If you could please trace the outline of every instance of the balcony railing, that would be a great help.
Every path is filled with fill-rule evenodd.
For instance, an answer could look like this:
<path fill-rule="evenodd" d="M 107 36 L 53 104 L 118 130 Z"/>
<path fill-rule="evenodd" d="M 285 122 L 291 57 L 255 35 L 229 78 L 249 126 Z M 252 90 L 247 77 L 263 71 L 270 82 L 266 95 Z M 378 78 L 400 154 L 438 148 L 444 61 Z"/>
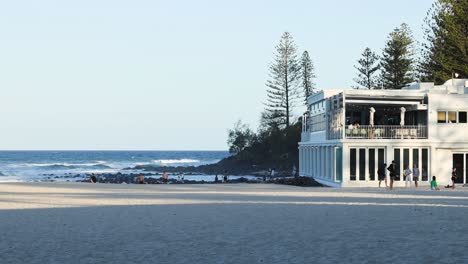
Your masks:
<path fill-rule="evenodd" d="M 427 126 L 420 125 L 412 126 L 392 126 L 384 125 L 382 126 L 363 126 L 351 128 L 347 127 L 345 129 L 345 138 L 360 139 L 427 139 Z"/>

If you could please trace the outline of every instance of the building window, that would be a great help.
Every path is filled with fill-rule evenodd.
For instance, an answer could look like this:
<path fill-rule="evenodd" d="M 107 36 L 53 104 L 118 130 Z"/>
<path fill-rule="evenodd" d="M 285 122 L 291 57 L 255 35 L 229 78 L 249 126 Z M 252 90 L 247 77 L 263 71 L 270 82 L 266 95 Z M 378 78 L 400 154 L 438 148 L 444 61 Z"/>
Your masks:
<path fill-rule="evenodd" d="M 369 179 L 372 181 L 376 180 L 375 179 L 375 174 L 376 170 L 375 165 L 375 149 L 371 148 L 369 148 L 369 159 L 368 157 L 369 165 Z"/>
<path fill-rule="evenodd" d="M 357 155 L 356 150 L 355 148 L 351 148 L 350 151 L 350 179 L 351 181 L 355 181 L 356 179 L 356 167 Z"/>
<path fill-rule="evenodd" d="M 466 111 L 464 112 L 458 112 L 458 122 L 461 123 L 467 123 L 467 113 Z"/>
<path fill-rule="evenodd" d="M 419 163 L 418 165 L 419 161 L 419 150 L 418 148 L 414 148 L 413 150 L 412 157 L 413 159 L 412 160 L 413 166 L 412 171 L 413 169 L 413 168 L 418 167 L 416 168 L 420 168 Z"/>
<path fill-rule="evenodd" d="M 422 181 L 428 181 L 428 150 L 427 148 L 423 148 L 422 151 L 422 158 L 421 171 Z"/>
<path fill-rule="evenodd" d="M 466 124 L 467 122 L 467 111 L 438 111 L 437 114 L 437 122 L 440 123 L 461 123 Z"/>
<path fill-rule="evenodd" d="M 400 166 L 401 168 L 400 162 L 401 164 L 400 155 L 400 150 L 399 148 L 395 148 L 394 151 L 395 170 L 395 180 L 399 180 L 400 172 Z"/>
<path fill-rule="evenodd" d="M 342 180 L 342 169 L 343 165 L 342 160 L 342 149 L 341 147 L 337 147 L 336 149 L 335 147 L 335 180 L 341 182 Z"/>
<path fill-rule="evenodd" d="M 379 148 L 378 151 L 378 168 L 382 168 L 385 163 L 385 149 L 383 149 Z M 386 173 L 386 168 L 384 168 L 384 173 Z"/>
<path fill-rule="evenodd" d="M 446 123 L 446 114 L 445 110 L 444 112 L 439 111 L 438 114 L 438 118 L 437 116 L 438 123 Z"/>
<path fill-rule="evenodd" d="M 403 171 L 407 169 L 410 164 L 409 165 L 410 159 L 409 155 L 410 151 L 408 148 L 404 148 L 406 149 L 403 149 L 403 168 L 402 166 Z M 403 176 L 401 180 L 405 180 L 407 179 L 403 179 Z"/>
<path fill-rule="evenodd" d="M 361 181 L 365 181 L 366 161 L 366 149 L 362 148 L 360 148 L 359 151 L 359 180 Z"/>
<path fill-rule="evenodd" d="M 326 123 L 326 118 L 325 114 L 318 114 L 320 115 L 311 116 L 310 119 L 310 127 L 309 131 L 313 132 L 326 130 L 325 129 Z"/>
<path fill-rule="evenodd" d="M 448 123 L 456 123 L 457 121 L 456 112 L 452 111 L 449 111 L 448 114 Z"/>

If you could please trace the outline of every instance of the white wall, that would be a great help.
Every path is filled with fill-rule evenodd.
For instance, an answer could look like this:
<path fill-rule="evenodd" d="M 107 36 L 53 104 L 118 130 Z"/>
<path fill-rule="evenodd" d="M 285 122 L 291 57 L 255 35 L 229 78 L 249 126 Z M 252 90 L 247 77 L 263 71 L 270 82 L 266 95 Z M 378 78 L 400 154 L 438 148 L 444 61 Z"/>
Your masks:
<path fill-rule="evenodd" d="M 468 143 L 468 124 L 451 123 L 441 124 L 437 123 L 437 111 L 468 111 L 468 94 L 433 94 L 429 93 L 428 96 L 429 103 L 428 116 L 428 127 L 429 139 L 432 141 L 438 141 L 441 143 Z"/>

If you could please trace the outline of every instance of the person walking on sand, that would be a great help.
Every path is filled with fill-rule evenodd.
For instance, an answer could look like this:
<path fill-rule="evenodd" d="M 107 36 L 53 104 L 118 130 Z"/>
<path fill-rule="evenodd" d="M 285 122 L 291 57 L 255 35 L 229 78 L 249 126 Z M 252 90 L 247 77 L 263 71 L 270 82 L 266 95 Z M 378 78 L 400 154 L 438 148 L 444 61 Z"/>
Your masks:
<path fill-rule="evenodd" d="M 420 172 L 418 167 L 415 163 L 413 170 L 413 179 L 415 184 L 415 188 L 419 187 L 418 186 L 418 179 L 419 181 Z"/>
<path fill-rule="evenodd" d="M 166 185 L 168 182 L 168 175 L 166 171 L 163 171 L 163 181 Z"/>
<path fill-rule="evenodd" d="M 395 167 L 395 161 L 392 161 L 392 162 L 387 169 L 389 171 L 390 177 L 390 190 L 393 190 L 393 186 L 396 174 Z"/>
<path fill-rule="evenodd" d="M 378 185 L 380 189 L 381 183 L 383 181 L 385 182 L 385 186 L 386 188 L 388 187 L 387 183 L 386 174 L 386 163 L 385 163 L 379 167 L 377 173 L 378 175 L 379 185 Z"/>
<path fill-rule="evenodd" d="M 413 176 L 412 178 L 412 172 L 410 166 L 408 165 L 404 172 L 404 176 L 406 177 L 405 180 L 405 187 L 411 187 L 411 183 L 413 179 L 412 180 Z"/>

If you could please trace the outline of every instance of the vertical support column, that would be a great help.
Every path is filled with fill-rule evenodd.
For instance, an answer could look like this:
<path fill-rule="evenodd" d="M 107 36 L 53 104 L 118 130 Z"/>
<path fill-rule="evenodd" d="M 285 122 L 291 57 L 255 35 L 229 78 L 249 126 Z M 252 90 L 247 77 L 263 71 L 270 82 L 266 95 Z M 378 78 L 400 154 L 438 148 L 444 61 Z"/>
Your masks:
<path fill-rule="evenodd" d="M 467 171 L 466 173 L 468 166 L 465 164 L 468 163 L 468 153 L 465 153 L 464 159 L 465 158 L 463 161 L 463 163 L 465 166 L 463 169 L 463 184 L 466 184 L 466 176 L 468 173 Z"/>
<path fill-rule="evenodd" d="M 408 164 L 411 170 L 413 170 L 413 148 L 410 147 L 409 150 L 409 164 Z M 404 169 L 406 169 L 405 167 Z"/>
<path fill-rule="evenodd" d="M 398 161 L 400 169 L 399 174 L 400 178 L 399 176 L 400 182 L 403 181 L 404 181 L 403 170 L 404 172 L 404 165 L 403 163 L 404 159 L 403 155 L 404 151 L 404 147 L 400 147 L 399 149 L 400 153 L 400 160 Z"/>
<path fill-rule="evenodd" d="M 379 170 L 379 166 L 378 153 L 379 147 L 376 147 L 374 153 L 375 154 L 374 159 L 374 165 L 375 163 L 374 168 L 375 168 L 374 177 L 375 181 L 378 181 L 378 177 L 379 177 L 377 173 L 378 168 Z"/>
<path fill-rule="evenodd" d="M 358 147 L 356 147 L 356 182 L 358 182 L 360 181 L 361 169 L 362 169 L 360 165 L 360 161 L 362 157 L 361 156 L 360 148 Z"/>
<path fill-rule="evenodd" d="M 331 156 L 331 147 L 329 146 L 325 147 L 327 148 L 327 156 L 326 154 L 325 159 L 327 162 L 327 179 L 331 180 L 332 175 L 331 172 L 331 167 L 332 159 L 330 158 Z"/>
<path fill-rule="evenodd" d="M 302 160 L 303 156 L 302 151 L 303 150 L 302 147 L 299 146 L 299 166 L 298 171 L 299 169 L 299 175 L 301 175 L 302 171 L 302 167 L 303 163 Z"/>
<path fill-rule="evenodd" d="M 364 172 L 365 180 L 367 182 L 370 180 L 369 175 L 369 148 L 366 147 L 365 150 L 365 165 L 364 167 L 365 173 Z"/>
<path fill-rule="evenodd" d="M 420 173 L 419 177 L 419 181 L 422 181 L 422 148 L 418 148 L 418 168 Z"/>
<path fill-rule="evenodd" d="M 338 165 L 342 167 L 342 173 L 341 178 L 342 176 L 341 184 L 342 186 L 346 186 L 348 182 L 349 184 L 350 178 L 350 159 L 349 152 L 350 154 L 349 148 L 347 144 L 343 144 L 342 147 L 342 163 Z"/>

